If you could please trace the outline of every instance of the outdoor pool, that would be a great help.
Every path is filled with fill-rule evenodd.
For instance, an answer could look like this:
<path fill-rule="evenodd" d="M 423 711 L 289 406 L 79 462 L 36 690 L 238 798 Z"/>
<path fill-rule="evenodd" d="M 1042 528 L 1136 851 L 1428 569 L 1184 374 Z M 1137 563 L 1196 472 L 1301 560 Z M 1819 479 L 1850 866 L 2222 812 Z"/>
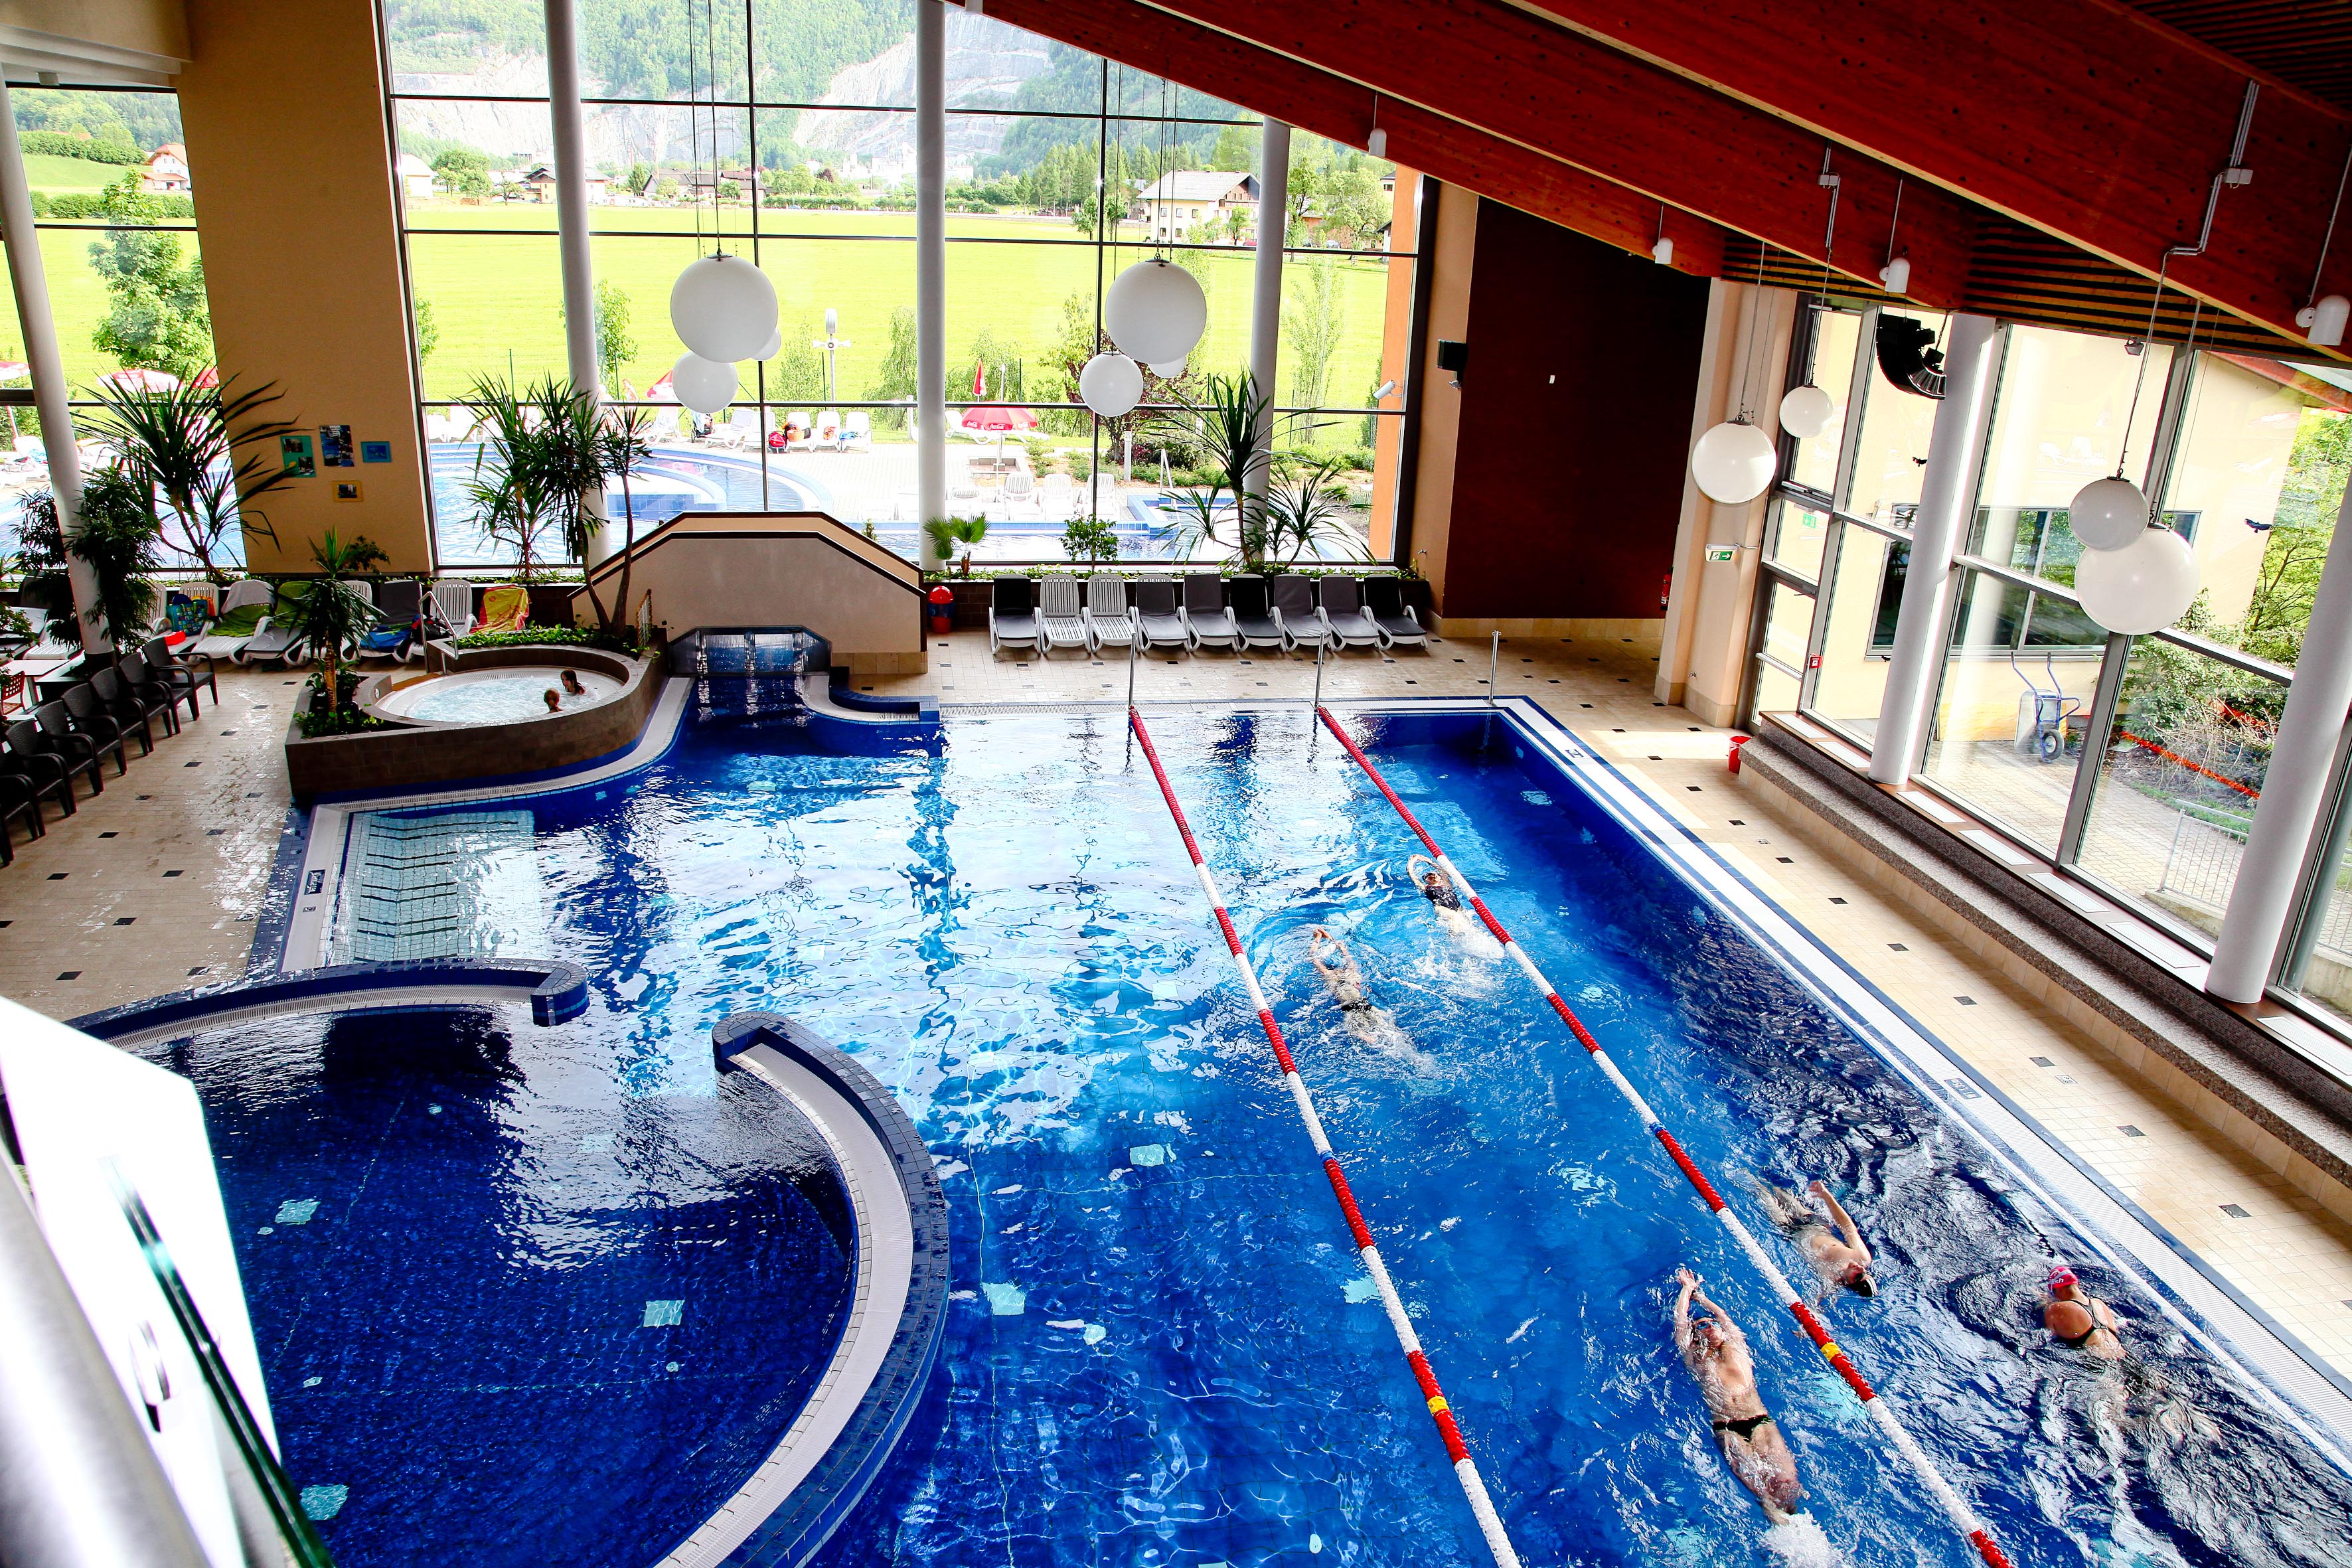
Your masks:
<path fill-rule="evenodd" d="M 737 1110 L 709 1060 L 711 1026 L 747 1007 L 786 1011 L 848 1048 L 901 1099 L 933 1152 L 951 1207 L 953 1300 L 931 1401 L 824 1561 L 911 1565 L 1483 1563 L 1487 1560 L 1119 710 L 948 718 L 937 753 L 847 757 L 822 752 L 788 713 L 692 716 L 666 756 L 635 775 L 488 804 L 519 830 L 484 842 L 482 879 L 544 889 L 502 905 L 484 945 L 580 963 L 594 997 L 559 1052 L 507 1047 L 461 1085 L 405 1086 L 386 1058 L 362 1052 L 377 1117 L 428 1098 L 493 1128 L 526 1097 L 583 1108 L 581 1124 L 642 1129 L 637 1163 L 597 1190 L 656 1211 L 733 1169 L 692 1141 Z M 1504 962 L 1441 936 L 1403 867 L 1415 844 L 1308 714 L 1192 708 L 1153 716 L 1154 736 L 1517 1549 L 1529 1563 L 1975 1563 L 1567 1035 Z M 2021 1564 L 2352 1564 L 2352 1482 L 2279 1408 L 2189 1335 L 1710 900 L 1691 889 L 1499 715 L 1432 712 L 1371 723 L 1367 750 L 1735 1205 L 1754 1217 L 1750 1179 L 1829 1181 L 1881 1255 L 1879 1297 L 1825 1303 L 1833 1330 Z M 1810 1520 L 1773 1531 L 1721 1462 L 1670 1337 L 1671 1270 L 1685 1262 L 1741 1321 L 1809 1490 Z M 575 1562 L 523 1531 L 461 1544 L 370 1522 L 360 1483 L 325 1537 L 346 1564 Z M 2051 1342 L 2038 1320 L 2042 1273 L 2062 1256 L 2125 1315 L 2135 1370 L 2103 1369 Z M 1319 923 L 1348 938 L 1400 1037 L 1360 1044 L 1305 963 L 1304 937 Z M 561 1424 L 482 1442 L 461 1399 L 436 1443 L 533 1465 L 577 1442 Z M 679 1436 L 660 1460 L 721 1494 L 757 1445 Z M 303 1133 L 299 1086 L 233 1154 L 283 1163 Z M 287 1291 L 324 1286 L 247 1266 L 257 1323 L 280 1321 Z M 480 1153 L 520 1173 L 535 1159 L 514 1139 L 441 1152 L 451 1182 Z M 298 1485 L 366 1475 L 365 1453 L 319 1462 L 289 1439 Z M 285 1182 L 240 1199 L 232 1162 L 232 1217 L 257 1215 Z M 281 1359 L 272 1394 L 300 1408 Z"/>

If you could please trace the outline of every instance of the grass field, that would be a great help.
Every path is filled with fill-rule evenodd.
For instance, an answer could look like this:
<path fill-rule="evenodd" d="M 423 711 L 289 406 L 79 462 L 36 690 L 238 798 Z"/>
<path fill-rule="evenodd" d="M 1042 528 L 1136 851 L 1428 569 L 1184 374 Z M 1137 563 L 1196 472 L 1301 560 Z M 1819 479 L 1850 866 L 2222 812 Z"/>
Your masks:
<path fill-rule="evenodd" d="M 551 207 L 414 207 L 412 226 L 475 230 L 543 225 L 544 234 L 413 234 L 409 244 L 415 289 L 435 310 L 440 344 L 425 367 L 428 397 L 457 397 L 480 374 L 561 373 L 563 363 L 560 274 Z M 915 300 L 911 214 L 761 212 L 761 223 L 821 237 L 762 240 L 760 258 L 779 289 L 786 340 L 821 336 L 824 309 L 835 308 L 848 346 L 838 353 L 838 390 L 844 401 L 866 397 L 888 343 L 891 311 Z M 1065 219 L 950 216 L 948 340 L 950 363 L 967 363 L 983 330 L 1035 369 L 1059 340 L 1064 300 L 1074 292 L 1093 300 L 1097 256 L 1087 246 L 953 242 L 1074 239 L 1077 231 Z M 646 234 L 644 230 L 693 226 L 689 209 L 597 208 L 596 271 L 625 290 L 636 349 L 623 375 L 642 393 L 684 352 L 669 328 L 667 300 L 672 280 L 698 252 L 694 237 Z M 1289 268 L 1294 293 L 1306 265 L 1337 268 L 1342 326 L 1324 395 L 1335 405 L 1359 405 L 1378 378 L 1389 264 L 1376 259 L 1314 260 L 1293 256 Z M 116 364 L 89 342 L 109 304 L 88 257 L 93 235 L 46 228 L 39 237 L 68 379 L 78 392 Z M 1254 255 L 1239 251 L 1212 254 L 1207 285 L 1211 321 L 1195 365 L 1235 369 L 1245 360 Z M 12 302 L 0 331 L 0 356 L 22 358 Z M 1104 254 L 1105 279 L 1148 251 L 1132 246 Z M 1280 393 L 1289 402 L 1294 389 L 1286 373 Z M 746 217 L 740 207 L 729 214 L 730 228 Z M 184 232 L 183 242 L 194 255 L 196 237 Z"/>
<path fill-rule="evenodd" d="M 96 191 L 117 181 L 126 170 L 123 166 L 56 155 L 26 153 L 23 159 L 30 187 L 45 193 Z"/>

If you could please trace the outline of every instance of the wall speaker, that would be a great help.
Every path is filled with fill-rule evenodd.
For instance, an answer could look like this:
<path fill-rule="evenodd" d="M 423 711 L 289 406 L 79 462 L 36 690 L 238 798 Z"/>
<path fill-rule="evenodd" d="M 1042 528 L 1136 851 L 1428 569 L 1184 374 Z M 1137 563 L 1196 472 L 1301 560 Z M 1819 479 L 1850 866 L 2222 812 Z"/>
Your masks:
<path fill-rule="evenodd" d="M 1452 374 L 1454 385 L 1458 388 L 1461 384 L 1460 376 L 1466 367 L 1468 344 L 1465 342 L 1451 340 L 1438 340 L 1436 361 L 1438 368 Z"/>

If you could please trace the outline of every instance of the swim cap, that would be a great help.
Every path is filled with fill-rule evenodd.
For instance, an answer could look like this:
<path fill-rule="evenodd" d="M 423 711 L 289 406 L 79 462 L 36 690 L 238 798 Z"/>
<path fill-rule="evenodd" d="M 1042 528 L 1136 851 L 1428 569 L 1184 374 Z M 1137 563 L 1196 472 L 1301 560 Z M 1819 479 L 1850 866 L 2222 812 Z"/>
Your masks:
<path fill-rule="evenodd" d="M 2053 1265 L 2047 1274 L 2047 1284 L 2053 1289 L 2072 1287 L 2080 1283 L 2074 1270 L 2063 1261 Z"/>

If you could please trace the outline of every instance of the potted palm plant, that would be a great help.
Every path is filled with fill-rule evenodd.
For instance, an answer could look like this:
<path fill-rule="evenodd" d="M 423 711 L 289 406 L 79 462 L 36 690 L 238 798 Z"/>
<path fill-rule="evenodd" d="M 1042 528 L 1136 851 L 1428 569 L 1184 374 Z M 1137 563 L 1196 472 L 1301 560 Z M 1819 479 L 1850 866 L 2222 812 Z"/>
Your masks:
<path fill-rule="evenodd" d="M 359 678 L 343 668 L 364 633 L 376 623 L 373 599 L 352 579 L 377 550 L 362 537 L 344 545 L 330 529 L 312 548 L 313 559 L 322 575 L 289 612 L 294 627 L 320 666 L 314 679 L 310 710 L 301 717 L 302 731 L 308 738 L 374 727 L 379 721 L 353 708 L 351 700 Z"/>
<path fill-rule="evenodd" d="M 527 584 L 538 575 L 541 542 L 561 511 L 562 497 L 549 489 L 549 464 L 544 460 L 533 399 L 501 380 L 479 378 L 462 403 L 485 435 L 465 489 L 476 509 L 476 522 L 486 541 L 509 546 L 517 553 L 517 577 Z"/>
<path fill-rule="evenodd" d="M 964 546 L 960 560 L 960 574 L 969 578 L 971 573 L 971 549 L 986 536 L 990 526 L 983 517 L 930 519 L 924 523 L 924 530 L 935 552 L 943 561 L 956 556 L 955 545 Z"/>
<path fill-rule="evenodd" d="M 1265 527 L 1268 554 L 1281 555 L 1286 563 L 1294 563 L 1313 546 L 1323 542 L 1344 542 L 1349 537 L 1339 521 L 1346 495 L 1339 478 L 1348 466 L 1343 458 L 1327 458 L 1297 462 L 1269 485 L 1266 498 Z"/>
<path fill-rule="evenodd" d="M 1246 571 L 1260 572 L 1272 550 L 1265 503 L 1256 492 L 1271 458 L 1267 416 L 1270 400 L 1260 393 L 1253 376 L 1245 372 L 1235 377 L 1211 375 L 1204 379 L 1205 401 L 1157 415 L 1150 430 L 1163 441 L 1202 454 L 1202 465 L 1217 477 L 1205 489 L 1192 490 L 1174 500 L 1176 538 L 1187 554 L 1203 545 L 1222 545 L 1238 556 Z"/>
<path fill-rule="evenodd" d="M 230 526 L 240 524 L 247 534 L 276 539 L 258 499 L 299 476 L 273 460 L 280 436 L 296 428 L 292 423 L 266 416 L 265 411 L 282 397 L 272 382 L 238 392 L 229 382 L 201 385 L 184 382 L 167 387 L 100 382 L 89 390 L 100 407 L 90 422 L 97 434 L 118 448 L 128 474 L 147 488 L 164 544 L 194 559 L 206 578 L 217 585 L 226 582 L 221 545 Z"/>

